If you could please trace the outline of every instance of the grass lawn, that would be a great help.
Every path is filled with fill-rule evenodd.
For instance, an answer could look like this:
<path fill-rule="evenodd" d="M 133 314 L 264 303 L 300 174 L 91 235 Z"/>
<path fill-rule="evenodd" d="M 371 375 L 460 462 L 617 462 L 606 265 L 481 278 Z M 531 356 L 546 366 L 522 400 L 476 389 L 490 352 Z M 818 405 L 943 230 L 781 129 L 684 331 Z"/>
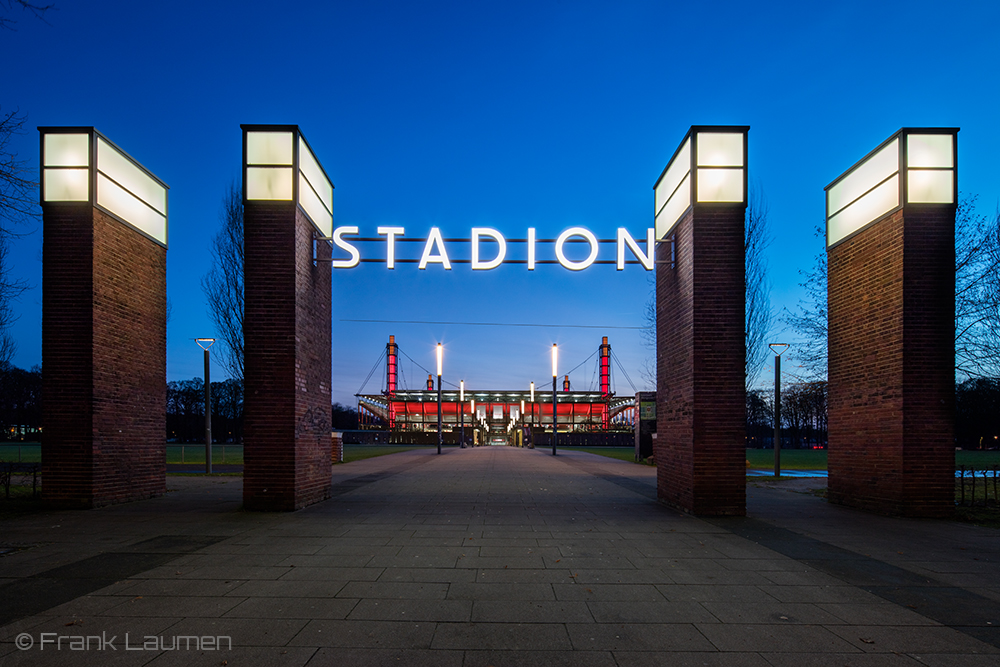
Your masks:
<path fill-rule="evenodd" d="M 591 447 L 585 446 L 570 446 L 562 447 L 557 445 L 557 450 L 564 449 L 591 453 L 634 463 L 635 451 L 633 447 L 601 447 L 595 446 Z M 538 449 L 551 449 L 550 445 L 543 447 L 538 447 Z"/>
<path fill-rule="evenodd" d="M 794 470 L 827 470 L 827 450 L 815 450 L 781 449 L 781 469 Z M 746 457 L 750 468 L 759 469 L 774 469 L 774 449 L 746 449 Z"/>

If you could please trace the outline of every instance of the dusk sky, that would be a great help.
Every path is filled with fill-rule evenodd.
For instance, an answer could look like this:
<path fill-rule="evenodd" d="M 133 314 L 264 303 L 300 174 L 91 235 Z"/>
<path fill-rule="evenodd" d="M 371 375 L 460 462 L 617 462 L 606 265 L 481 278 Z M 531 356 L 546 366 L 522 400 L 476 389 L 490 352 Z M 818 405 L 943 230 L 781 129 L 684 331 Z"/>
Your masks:
<path fill-rule="evenodd" d="M 978 211 L 992 215 L 1000 204 L 1000 50 L 997 45 L 1000 5 L 995 2 L 539 2 L 171 2 L 58 0 L 43 22 L 14 11 L 15 31 L 0 31 L 4 69 L 0 109 L 26 112 L 28 132 L 10 147 L 38 167 L 38 126 L 92 125 L 170 186 L 169 207 L 167 380 L 201 376 L 202 354 L 191 338 L 215 335 L 201 288 L 225 190 L 240 177 L 241 123 L 298 124 L 335 186 L 335 226 L 358 225 L 363 236 L 375 236 L 378 225 L 402 226 L 410 237 L 425 238 L 432 226 L 448 237 L 468 238 L 473 226 L 494 227 L 513 239 L 535 226 L 540 238 L 552 238 L 568 227 L 582 226 L 607 239 L 623 226 L 638 240 L 653 223 L 653 184 L 691 125 L 749 125 L 749 179 L 767 201 L 772 242 L 768 251 L 773 309 L 793 308 L 803 296 L 799 284 L 824 244 L 813 232 L 824 220 L 824 187 L 901 127 L 958 127 L 960 196 L 979 195 Z M 333 273 L 333 401 L 350 404 L 392 333 L 406 355 L 432 370 L 436 342 L 445 343 L 445 381 L 477 389 L 519 389 L 550 382 L 549 349 L 559 343 L 561 373 L 585 360 L 605 336 L 638 389 L 649 388 L 640 368 L 653 353 L 640 340 L 652 274 L 633 264 L 620 272 L 604 264 L 577 273 L 549 264 L 529 273 L 523 264 L 474 273 L 467 264 L 452 268 L 367 264 Z M 13 247 L 13 273 L 33 285 L 15 305 L 16 365 L 41 364 L 41 222 Z M 572 374 L 574 389 L 591 388 L 594 360 Z M 538 327 L 406 324 L 401 321 L 542 324 Z M 420 388 L 422 370 L 404 358 L 401 365 L 409 388 Z M 616 367 L 615 391 L 634 391 Z M 773 339 L 795 339 L 777 320 Z M 381 367 L 364 392 L 381 390 Z M 468 244 L 448 248 L 452 257 L 467 256 Z M 784 367 L 795 369 L 793 345 Z M 615 259 L 610 245 L 599 258 Z"/>

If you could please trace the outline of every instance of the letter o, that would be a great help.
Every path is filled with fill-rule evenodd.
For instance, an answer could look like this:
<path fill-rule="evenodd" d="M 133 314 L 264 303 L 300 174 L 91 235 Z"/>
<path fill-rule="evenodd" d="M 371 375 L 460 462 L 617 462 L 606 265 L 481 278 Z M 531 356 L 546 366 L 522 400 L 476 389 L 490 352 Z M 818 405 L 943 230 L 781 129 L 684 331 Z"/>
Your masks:
<path fill-rule="evenodd" d="M 597 258 L 598 250 L 598 240 L 592 232 L 582 227 L 572 227 L 562 232 L 557 239 L 555 245 L 555 251 L 557 259 L 562 266 L 570 270 L 577 271 L 585 269 L 592 265 Z M 563 251 L 563 247 L 566 241 L 573 236 L 580 236 L 587 240 L 590 246 L 590 252 L 587 258 L 579 262 L 575 262 L 567 259 Z"/>

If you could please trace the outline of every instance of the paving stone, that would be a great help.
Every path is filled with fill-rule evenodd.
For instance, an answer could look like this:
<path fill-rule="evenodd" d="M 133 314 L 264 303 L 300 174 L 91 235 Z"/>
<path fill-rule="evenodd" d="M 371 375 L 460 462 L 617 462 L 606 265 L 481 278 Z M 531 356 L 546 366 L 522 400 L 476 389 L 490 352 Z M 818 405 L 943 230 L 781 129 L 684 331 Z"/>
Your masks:
<path fill-rule="evenodd" d="M 462 651 L 430 650 L 357 649 L 331 648 L 327 647 L 317 650 L 314 657 L 309 663 L 310 667 L 384 667 L 388 665 L 399 665 L 405 667 L 462 667 L 464 656 Z"/>
<path fill-rule="evenodd" d="M 294 646 L 304 646 L 357 648 L 428 649 L 434 634 L 435 622 L 356 620 L 314 620 L 309 622 L 287 643 Z"/>
<path fill-rule="evenodd" d="M 584 623 L 593 621 L 593 617 L 585 602 L 550 601 L 546 600 L 531 601 L 515 600 L 478 600 L 474 602 L 471 621 L 478 622 L 523 623 Z"/>
<path fill-rule="evenodd" d="M 654 585 L 644 584 L 557 584 L 552 586 L 556 598 L 560 600 L 617 600 L 648 601 L 664 601 L 664 597 Z"/>
<path fill-rule="evenodd" d="M 645 601 L 633 600 L 594 600 L 586 603 L 594 619 L 597 623 L 640 623 L 644 624 L 659 623 L 708 623 L 717 622 L 717 618 L 700 604 L 688 602 L 670 602 L 662 600 Z"/>
<path fill-rule="evenodd" d="M 439 623 L 434 635 L 433 648 L 438 649 L 494 650 L 501 649 L 513 651 L 532 650 L 568 650 L 572 647 L 563 624 L 493 623 Z"/>
<path fill-rule="evenodd" d="M 717 650 L 724 651 L 775 653 L 793 653 L 822 652 L 849 653 L 857 650 L 853 645 L 824 627 L 784 624 L 723 624 L 696 624 L 698 628 Z"/>
<path fill-rule="evenodd" d="M 345 619 L 357 604 L 359 600 L 342 598 L 333 599 L 313 597 L 307 598 L 254 597 L 243 600 L 234 600 L 237 604 L 228 609 L 224 615 L 228 618 L 273 619 Z"/>
<path fill-rule="evenodd" d="M 517 651 L 497 650 L 495 651 L 465 651 L 465 659 L 462 667 L 615 667 L 616 663 L 613 656 L 610 652 L 592 651 L 574 651 L 570 652 L 550 651 Z"/>
<path fill-rule="evenodd" d="M 590 625 L 568 624 L 566 627 L 575 650 L 640 651 L 712 651 L 717 650 L 696 627 L 688 623 L 672 624 L 595 623 Z"/>
<path fill-rule="evenodd" d="M 339 597 L 375 599 L 444 599 L 449 593 L 449 584 L 432 582 L 400 582 L 376 581 L 374 582 L 350 582 L 338 593 Z"/>
<path fill-rule="evenodd" d="M 450 585 L 448 592 L 448 599 L 493 600 L 555 600 L 551 584 L 536 583 L 456 583 Z"/>
<path fill-rule="evenodd" d="M 404 600 L 384 599 L 364 599 L 350 612 L 349 620 L 429 621 L 455 622 L 470 621 L 473 605 L 472 600 L 440 600 L 408 599 Z"/>

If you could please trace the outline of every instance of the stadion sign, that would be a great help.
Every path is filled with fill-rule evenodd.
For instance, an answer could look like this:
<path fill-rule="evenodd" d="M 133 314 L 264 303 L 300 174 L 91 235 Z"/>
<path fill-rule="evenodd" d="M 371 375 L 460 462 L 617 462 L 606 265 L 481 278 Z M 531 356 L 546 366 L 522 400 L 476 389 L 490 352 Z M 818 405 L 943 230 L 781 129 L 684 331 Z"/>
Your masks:
<path fill-rule="evenodd" d="M 469 239 L 444 238 L 439 228 L 433 226 L 426 238 L 408 238 L 404 226 L 379 226 L 376 237 L 361 237 L 358 226 L 342 226 L 335 229 L 332 236 L 326 239 L 335 245 L 335 255 L 346 255 L 332 259 L 332 268 L 345 269 L 357 267 L 361 262 L 385 262 L 387 269 L 394 269 L 397 263 L 417 263 L 419 269 L 424 270 L 430 264 L 439 264 L 446 270 L 452 270 L 452 263 L 470 263 L 472 270 L 492 270 L 505 263 L 526 264 L 529 271 L 534 270 L 537 264 L 558 264 L 572 271 L 583 270 L 595 264 L 615 264 L 618 270 L 623 270 L 626 264 L 640 264 L 648 271 L 653 270 L 655 251 L 654 228 L 646 229 L 645 250 L 625 228 L 618 228 L 615 240 L 599 240 L 594 233 L 584 227 L 572 227 L 565 230 L 555 239 L 537 239 L 536 228 L 528 228 L 526 238 L 508 239 L 497 229 L 485 227 L 473 227 Z M 406 242 L 423 244 L 419 259 L 397 257 L 397 245 Z M 471 243 L 470 259 L 453 259 L 449 252 L 449 246 Z M 526 244 L 526 257 L 522 259 L 508 259 L 507 253 L 509 244 Z M 385 245 L 380 258 L 363 257 L 359 246 L 371 246 L 372 244 Z M 616 248 L 616 259 L 598 259 L 601 244 L 614 244 Z M 538 258 L 537 247 L 542 244 L 554 246 L 554 258 Z M 567 254 L 567 246 L 583 247 L 584 251 L 580 252 L 575 248 Z M 626 261 L 626 249 L 636 258 Z"/>

